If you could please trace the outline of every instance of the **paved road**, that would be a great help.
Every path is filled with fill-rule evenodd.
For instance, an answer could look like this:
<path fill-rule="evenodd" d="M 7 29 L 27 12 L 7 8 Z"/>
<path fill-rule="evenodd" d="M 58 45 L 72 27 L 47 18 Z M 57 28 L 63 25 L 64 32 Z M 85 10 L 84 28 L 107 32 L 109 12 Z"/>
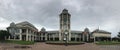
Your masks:
<path fill-rule="evenodd" d="M 53 45 L 41 43 L 38 43 L 34 45 L 32 49 L 41 50 L 108 50 L 109 46 L 108 48 L 104 48 L 104 46 L 99 46 L 92 43 L 88 43 L 80 45 L 71 45 L 67 46 L 61 45 Z M 119 47 L 120 49 L 120 46 L 118 47 L 117 48 L 114 46 L 111 46 L 116 48 L 117 49 L 113 49 L 116 50 L 120 50 Z M 109 50 L 110 50 L 110 49 L 109 48 Z"/>
<path fill-rule="evenodd" d="M 120 45 L 102 45 L 98 47 L 103 48 L 107 50 L 120 50 Z"/>
<path fill-rule="evenodd" d="M 29 46 L 33 48 L 25 49 L 16 49 L 12 47 L 17 45 L 7 44 L 0 44 L 0 48 L 2 47 L 2 49 L 1 48 L 0 50 L 4 50 L 3 48 L 5 48 L 5 50 L 115 50 L 120 50 L 120 45 L 109 45 L 111 46 L 103 45 L 99 45 L 99 46 L 92 43 L 88 43 L 80 45 L 71 45 L 67 46 L 61 45 L 54 45 L 42 43 L 37 43 L 33 45 L 31 45 Z"/>

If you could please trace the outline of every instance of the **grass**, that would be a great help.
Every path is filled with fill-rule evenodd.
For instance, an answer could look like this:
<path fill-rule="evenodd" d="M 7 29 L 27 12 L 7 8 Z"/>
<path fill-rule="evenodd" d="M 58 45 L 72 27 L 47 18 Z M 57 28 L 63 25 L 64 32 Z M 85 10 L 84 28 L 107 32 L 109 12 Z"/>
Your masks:
<path fill-rule="evenodd" d="M 13 40 L 5 40 L 0 42 L 7 43 L 11 43 L 24 45 L 30 45 L 36 43 L 32 41 L 25 41 Z"/>
<path fill-rule="evenodd" d="M 65 41 L 46 41 L 46 43 L 65 43 Z M 68 43 L 82 43 L 79 41 L 68 41 Z"/>
<path fill-rule="evenodd" d="M 58 44 L 62 45 L 65 44 L 65 41 L 46 41 L 46 44 Z M 76 41 L 68 41 L 67 44 L 70 45 L 75 45 L 79 44 L 83 44 L 85 43 L 78 41 L 80 42 Z"/>
<path fill-rule="evenodd" d="M 100 41 L 95 43 L 98 45 L 116 45 L 120 44 L 120 42 L 116 41 Z"/>

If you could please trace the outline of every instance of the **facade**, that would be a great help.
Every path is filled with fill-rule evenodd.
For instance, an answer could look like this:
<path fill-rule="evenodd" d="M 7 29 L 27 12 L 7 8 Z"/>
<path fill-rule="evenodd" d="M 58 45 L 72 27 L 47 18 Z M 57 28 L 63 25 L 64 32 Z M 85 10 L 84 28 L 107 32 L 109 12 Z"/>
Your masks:
<path fill-rule="evenodd" d="M 94 37 L 94 41 L 110 41 L 111 39 L 111 33 L 103 30 L 101 30 L 97 29 L 92 32 L 92 37 Z"/>
<path fill-rule="evenodd" d="M 8 31 L 11 35 L 9 38 L 9 39 L 20 40 L 30 41 L 34 41 L 37 40 L 37 35 L 36 35 L 38 31 L 37 28 L 36 28 L 30 23 L 26 21 L 23 22 L 15 24 L 13 21 L 7 29 Z"/>
<path fill-rule="evenodd" d="M 36 28 L 31 24 L 28 22 L 27 21 L 16 24 L 15 23 L 11 23 L 9 27 L 7 29 L 11 34 L 11 38 L 17 39 L 19 40 L 34 41 L 79 41 L 88 42 L 92 40 L 96 41 L 104 39 L 105 40 L 107 40 L 111 38 L 111 33 L 103 30 L 102 31 L 100 30 L 96 30 L 92 32 L 90 32 L 88 28 L 85 28 L 84 31 L 73 30 L 72 31 L 70 26 L 71 24 L 71 20 L 70 22 L 71 16 L 67 9 L 65 9 L 61 12 L 63 13 L 60 13 L 59 17 L 60 21 L 59 19 L 60 23 L 59 22 L 60 26 L 59 30 L 48 31 L 47 32 L 45 28 L 41 28 L 41 31 L 38 32 L 37 28 Z"/>
<path fill-rule="evenodd" d="M 59 14 L 60 18 L 60 27 L 59 36 L 59 40 L 67 40 L 68 38 L 69 42 L 71 40 L 71 36 L 70 23 L 71 25 L 70 21 L 71 15 L 69 14 L 67 9 L 64 9 L 60 15 Z"/>

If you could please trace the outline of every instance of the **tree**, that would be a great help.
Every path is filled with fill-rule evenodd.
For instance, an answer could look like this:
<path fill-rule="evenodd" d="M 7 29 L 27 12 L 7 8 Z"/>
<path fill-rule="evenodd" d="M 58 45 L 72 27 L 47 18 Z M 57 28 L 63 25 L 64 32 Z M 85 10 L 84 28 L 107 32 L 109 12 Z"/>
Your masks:
<path fill-rule="evenodd" d="M 120 43 L 120 33 L 119 31 L 117 37 L 118 35 L 118 40 Z"/>
<path fill-rule="evenodd" d="M 120 33 L 119 31 L 117 36 L 120 38 Z"/>
<path fill-rule="evenodd" d="M 8 31 L 4 30 L 0 30 L 0 40 L 5 40 L 5 36 L 7 39 L 10 35 L 10 33 Z"/>

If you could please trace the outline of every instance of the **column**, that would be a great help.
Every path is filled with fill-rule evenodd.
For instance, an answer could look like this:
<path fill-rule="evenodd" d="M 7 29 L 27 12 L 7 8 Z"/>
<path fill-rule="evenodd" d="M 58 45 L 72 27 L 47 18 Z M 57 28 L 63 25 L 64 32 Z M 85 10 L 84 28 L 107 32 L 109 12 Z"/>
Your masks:
<path fill-rule="evenodd" d="M 50 34 L 49 36 L 49 41 L 50 39 Z"/>
<path fill-rule="evenodd" d="M 47 34 L 45 34 L 45 41 L 47 41 Z"/>
<path fill-rule="evenodd" d="M 59 32 L 59 41 L 61 41 L 61 32 Z"/>
<path fill-rule="evenodd" d="M 87 35 L 87 42 L 88 40 L 88 33 Z"/>
<path fill-rule="evenodd" d="M 76 40 L 76 35 L 75 37 L 75 42 Z"/>
<path fill-rule="evenodd" d="M 34 32 L 34 40 L 36 40 L 36 32 Z"/>
<path fill-rule="evenodd" d="M 22 35 L 20 33 L 19 38 L 19 40 L 22 40 Z"/>
<path fill-rule="evenodd" d="M 34 41 L 34 34 L 32 37 L 32 41 Z"/>
<path fill-rule="evenodd" d="M 30 42 L 31 40 L 32 42 L 31 38 L 31 34 L 29 37 Z"/>
<path fill-rule="evenodd" d="M 26 29 L 26 41 L 28 41 L 28 29 Z"/>
<path fill-rule="evenodd" d="M 52 37 L 53 35 L 53 41 L 55 41 L 55 37 L 53 33 Z"/>
<path fill-rule="evenodd" d="M 16 35 L 14 35 L 14 41 L 16 39 Z"/>
<path fill-rule="evenodd" d="M 96 37 L 94 35 L 94 44 L 96 40 L 95 41 Z"/>
<path fill-rule="evenodd" d="M 9 41 L 10 39 L 10 35 L 8 39 Z"/>
<path fill-rule="evenodd" d="M 84 37 L 84 33 L 83 36 L 83 42 L 85 40 Z"/>
<path fill-rule="evenodd" d="M 41 41 L 43 41 L 43 33 L 41 33 Z"/>
<path fill-rule="evenodd" d="M 71 41 L 71 33 L 69 28 L 69 34 L 68 32 L 69 37 L 68 38 L 69 40 L 67 41 Z"/>
<path fill-rule="evenodd" d="M 38 41 L 40 41 L 40 34 L 38 37 Z"/>
<path fill-rule="evenodd" d="M 19 29 L 19 40 L 22 40 L 22 29 Z"/>
<path fill-rule="evenodd" d="M 79 41 L 81 41 L 81 36 L 80 34 Z"/>

